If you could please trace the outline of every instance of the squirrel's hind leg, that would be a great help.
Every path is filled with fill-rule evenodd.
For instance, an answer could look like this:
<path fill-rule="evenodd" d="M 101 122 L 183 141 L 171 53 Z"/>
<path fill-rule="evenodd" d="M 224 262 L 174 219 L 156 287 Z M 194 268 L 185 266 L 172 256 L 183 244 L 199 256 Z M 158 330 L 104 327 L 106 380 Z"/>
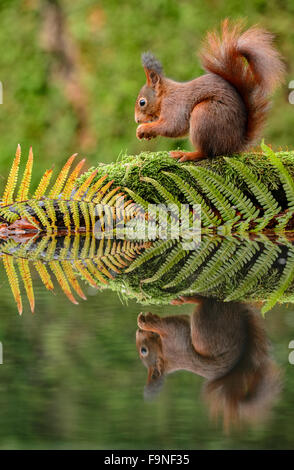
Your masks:
<path fill-rule="evenodd" d="M 179 162 L 184 162 L 190 160 L 194 161 L 196 160 L 200 160 L 206 158 L 206 154 L 205 156 L 204 153 L 200 151 L 191 152 L 179 151 L 171 151 L 169 153 L 172 158 L 178 159 Z"/>
<path fill-rule="evenodd" d="M 244 138 L 246 123 L 246 117 L 241 103 L 233 100 L 233 97 L 224 95 L 223 99 L 223 103 L 218 100 L 205 100 L 195 106 L 190 116 L 190 139 L 195 148 L 204 155 L 211 158 L 220 155 L 228 155 L 242 151 L 245 144 Z"/>

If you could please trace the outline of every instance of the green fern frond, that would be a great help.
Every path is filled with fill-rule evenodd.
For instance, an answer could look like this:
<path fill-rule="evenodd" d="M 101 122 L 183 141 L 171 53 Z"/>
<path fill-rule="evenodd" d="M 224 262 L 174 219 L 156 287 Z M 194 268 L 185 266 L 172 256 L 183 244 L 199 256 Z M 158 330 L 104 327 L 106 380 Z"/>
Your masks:
<path fill-rule="evenodd" d="M 37 200 L 31 199 L 29 203 L 29 206 L 32 208 L 36 215 L 39 220 L 48 233 L 49 234 L 51 233 L 52 229 L 52 227 L 47 215 L 47 213 L 46 213 L 38 202 Z"/>
<path fill-rule="evenodd" d="M 91 230 L 90 217 L 87 203 L 83 201 L 82 200 L 79 204 L 80 209 L 84 219 L 85 228 L 86 232 L 89 232 Z"/>
<path fill-rule="evenodd" d="M 103 263 L 107 257 L 103 257 L 101 258 L 94 258 L 94 260 L 93 260 L 97 266 L 97 267 L 101 273 L 109 279 L 114 279 L 114 277 L 109 271 Z"/>
<path fill-rule="evenodd" d="M 262 142 L 261 145 L 262 150 L 269 159 L 278 172 L 279 178 L 281 181 L 287 197 L 288 205 L 289 209 L 292 209 L 294 206 L 294 181 L 293 179 L 282 162 L 275 154 L 270 147 L 269 147 Z"/>
<path fill-rule="evenodd" d="M 94 279 L 99 282 L 105 284 L 107 284 L 107 280 L 104 278 L 99 269 L 97 265 L 96 267 L 92 260 L 88 259 L 89 260 L 85 260 L 85 264 L 87 269 L 90 274 L 92 274 Z"/>
<path fill-rule="evenodd" d="M 294 278 L 294 251 L 293 247 L 287 252 L 287 260 L 281 277 L 278 284 L 273 292 L 268 299 L 265 305 L 262 307 L 261 312 L 264 316 L 267 311 L 273 308 L 276 303 L 277 303 L 284 293 L 288 288 L 292 282 Z"/>
<path fill-rule="evenodd" d="M 86 235 L 84 240 L 84 244 L 82 249 L 80 255 L 79 255 L 81 259 L 84 259 L 88 257 L 89 256 L 90 240 L 90 232 L 88 231 L 87 230 Z"/>
<path fill-rule="evenodd" d="M 15 204 L 15 207 L 21 218 L 25 219 L 33 226 L 38 230 L 40 229 L 39 223 L 38 222 L 29 212 L 26 205 L 20 202 Z"/>
<path fill-rule="evenodd" d="M 294 216 L 294 209 L 290 209 L 286 211 L 285 214 L 278 216 L 276 220 L 277 224 L 274 229 L 275 232 L 283 231 L 287 226 Z"/>
<path fill-rule="evenodd" d="M 115 188 L 110 191 L 102 198 L 101 203 L 104 205 L 108 204 L 111 199 L 120 188 L 120 186 L 119 186 Z M 109 205 L 111 205 L 110 203 Z"/>
<path fill-rule="evenodd" d="M 31 252 L 30 257 L 33 259 L 43 258 L 45 255 L 48 244 L 51 239 L 51 237 L 48 233 L 46 236 L 42 237 L 42 238 L 36 249 L 35 249 Z"/>
<path fill-rule="evenodd" d="M 90 223 L 91 231 L 93 234 L 95 230 L 96 218 L 96 211 L 95 206 L 93 203 L 89 202 L 87 203 L 89 216 L 90 218 Z"/>
<path fill-rule="evenodd" d="M 70 255 L 71 259 L 76 260 L 79 258 L 79 253 L 80 239 L 80 235 L 79 233 L 75 233 L 73 243 L 70 251 Z"/>
<path fill-rule="evenodd" d="M 236 212 L 234 208 L 231 204 L 229 200 L 222 195 L 215 184 L 207 177 L 207 175 L 202 167 L 192 167 L 188 170 L 194 177 L 197 181 L 201 188 L 204 192 L 210 199 L 216 208 L 220 213 L 224 221 L 230 221 L 236 217 Z"/>
<path fill-rule="evenodd" d="M 113 262 L 111 260 L 111 255 L 108 254 L 107 257 L 102 257 L 101 259 L 107 267 L 118 274 L 122 273 L 121 272 L 121 270 L 117 268 Z"/>
<path fill-rule="evenodd" d="M 77 233 L 80 227 L 80 220 L 78 202 L 73 200 L 71 202 L 70 200 L 70 205 L 73 219 L 75 230 L 74 228 L 75 233 Z"/>
<path fill-rule="evenodd" d="M 154 187 L 162 197 L 164 199 L 164 203 L 167 204 L 176 205 L 180 210 L 181 208 L 181 204 L 179 200 L 169 191 L 166 188 L 153 178 L 147 177 L 141 177 L 141 181 L 147 182 L 153 185 Z"/>
<path fill-rule="evenodd" d="M 75 268 L 81 275 L 92 287 L 97 288 L 99 287 L 96 281 L 87 268 L 82 261 L 76 261 L 75 264 Z"/>
<path fill-rule="evenodd" d="M 47 248 L 46 251 L 45 258 L 48 262 L 49 261 L 54 259 L 54 255 L 56 250 L 57 240 L 56 236 L 52 236 L 52 237 L 49 241 L 46 248 Z"/>
<path fill-rule="evenodd" d="M 46 198 L 44 201 L 44 206 L 46 210 L 47 216 L 50 220 L 50 224 L 52 229 L 54 233 L 57 231 L 56 222 L 57 222 L 57 218 L 53 200 L 49 199 Z"/>
<path fill-rule="evenodd" d="M 242 216 L 249 220 L 255 220 L 260 212 L 254 205 L 250 199 L 234 184 L 220 175 L 206 168 L 202 168 L 201 171 L 206 177 L 208 182 L 210 182 L 216 186 L 218 190 L 224 194 L 237 208 L 241 212 Z M 186 170 L 196 177 L 196 175 L 191 166 L 185 166 Z"/>
<path fill-rule="evenodd" d="M 129 188 L 125 187 L 124 190 L 133 200 L 134 201 L 140 206 L 146 210 L 148 209 L 148 205 L 150 204 L 141 197 Z"/>
<path fill-rule="evenodd" d="M 267 188 L 251 170 L 246 165 L 239 161 L 235 158 L 229 158 L 225 157 L 226 162 L 234 168 L 239 174 L 246 183 L 251 190 L 254 195 L 261 205 L 264 211 L 263 218 L 269 220 L 279 213 L 281 209 L 278 203 L 272 194 Z"/>
<path fill-rule="evenodd" d="M 11 206 L 7 206 L 3 207 L 0 206 L 0 214 L 7 222 L 12 223 L 18 219 L 19 219 L 19 216 L 17 212 L 14 212 L 10 210 Z"/>
<path fill-rule="evenodd" d="M 18 245 L 16 249 L 11 252 L 12 253 L 17 252 L 17 257 L 20 258 L 27 258 L 27 253 L 31 253 L 32 250 L 36 240 L 37 234 L 35 234 L 35 235 L 28 239 L 25 243 L 20 243 L 22 244 Z"/>
<path fill-rule="evenodd" d="M 109 200 L 108 205 L 110 206 L 114 206 L 115 204 L 117 209 L 118 208 L 123 205 L 119 203 L 120 199 L 124 200 L 124 199 L 126 195 L 122 192 L 121 192 L 113 195 Z M 114 192 L 115 190 L 120 188 L 121 187 L 115 188 Z"/>
<path fill-rule="evenodd" d="M 192 204 L 201 204 L 201 217 L 203 221 L 203 226 L 216 226 L 221 223 L 221 219 L 217 217 L 206 203 L 201 195 L 191 186 L 174 173 L 168 172 L 162 172 L 171 178 L 178 186 L 186 197 L 188 202 Z M 190 167 L 187 167 L 189 172 Z"/>

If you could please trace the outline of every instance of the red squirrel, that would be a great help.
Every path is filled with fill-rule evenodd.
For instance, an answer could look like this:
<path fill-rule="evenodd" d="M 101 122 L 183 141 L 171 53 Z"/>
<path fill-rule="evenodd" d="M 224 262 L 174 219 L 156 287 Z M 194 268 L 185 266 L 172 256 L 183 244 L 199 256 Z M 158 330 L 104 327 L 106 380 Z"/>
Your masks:
<path fill-rule="evenodd" d="M 280 373 L 269 354 L 269 345 L 260 315 L 252 307 L 240 302 L 221 302 L 214 299 L 207 299 L 196 297 L 183 297 L 172 303 L 193 303 L 197 305 L 192 315 L 175 315 L 162 318 L 151 313 L 139 314 L 137 321 L 136 344 L 140 358 L 148 370 L 147 384 L 145 388 L 145 398 L 152 398 L 161 388 L 165 376 L 178 370 L 187 370 L 205 378 L 204 395 L 213 417 L 223 416 L 224 427 L 227 432 L 233 426 L 262 419 L 271 407 L 280 390 Z"/>
<path fill-rule="evenodd" d="M 179 83 L 164 76 L 162 65 L 151 53 L 142 54 L 142 63 L 146 76 L 146 83 L 139 92 L 135 106 L 135 120 L 139 125 L 137 129 L 137 139 L 149 139 L 159 136 L 178 138 L 188 135 L 196 151 L 192 152 L 176 151 L 170 152 L 170 156 L 181 161 L 194 160 L 221 155 L 228 155 L 246 150 L 259 136 L 264 123 L 270 103 L 269 96 L 282 81 L 285 73 L 285 67 L 279 53 L 273 46 L 273 35 L 255 25 L 242 33 L 242 23 L 231 24 L 227 18 L 222 24 L 221 36 L 214 32 L 208 34 L 200 53 L 201 62 L 206 74 L 187 82 Z"/>

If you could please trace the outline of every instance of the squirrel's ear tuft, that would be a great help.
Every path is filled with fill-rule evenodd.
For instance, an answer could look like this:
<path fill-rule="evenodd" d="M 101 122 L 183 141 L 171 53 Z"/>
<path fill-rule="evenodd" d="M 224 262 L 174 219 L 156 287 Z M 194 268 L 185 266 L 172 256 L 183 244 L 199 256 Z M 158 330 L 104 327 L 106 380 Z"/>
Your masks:
<path fill-rule="evenodd" d="M 161 63 L 149 52 L 147 52 L 142 54 L 142 64 L 144 68 L 147 80 L 147 84 L 150 86 L 153 86 L 157 84 L 160 80 L 160 78 L 163 74 L 163 69 Z"/>
<path fill-rule="evenodd" d="M 155 72 L 159 75 L 162 75 L 163 73 L 163 69 L 161 63 L 156 59 L 154 55 L 149 52 L 146 52 L 142 54 L 142 63 L 143 67 L 147 69 L 147 70 L 151 70 Z"/>

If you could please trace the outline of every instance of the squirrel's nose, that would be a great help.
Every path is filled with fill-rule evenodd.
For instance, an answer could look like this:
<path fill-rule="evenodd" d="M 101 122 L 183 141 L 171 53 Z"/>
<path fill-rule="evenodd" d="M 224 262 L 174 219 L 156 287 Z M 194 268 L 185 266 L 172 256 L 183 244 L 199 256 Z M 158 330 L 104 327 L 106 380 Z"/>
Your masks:
<path fill-rule="evenodd" d="M 135 115 L 135 121 L 138 125 L 140 122 L 140 121 L 139 117 L 136 117 Z"/>

